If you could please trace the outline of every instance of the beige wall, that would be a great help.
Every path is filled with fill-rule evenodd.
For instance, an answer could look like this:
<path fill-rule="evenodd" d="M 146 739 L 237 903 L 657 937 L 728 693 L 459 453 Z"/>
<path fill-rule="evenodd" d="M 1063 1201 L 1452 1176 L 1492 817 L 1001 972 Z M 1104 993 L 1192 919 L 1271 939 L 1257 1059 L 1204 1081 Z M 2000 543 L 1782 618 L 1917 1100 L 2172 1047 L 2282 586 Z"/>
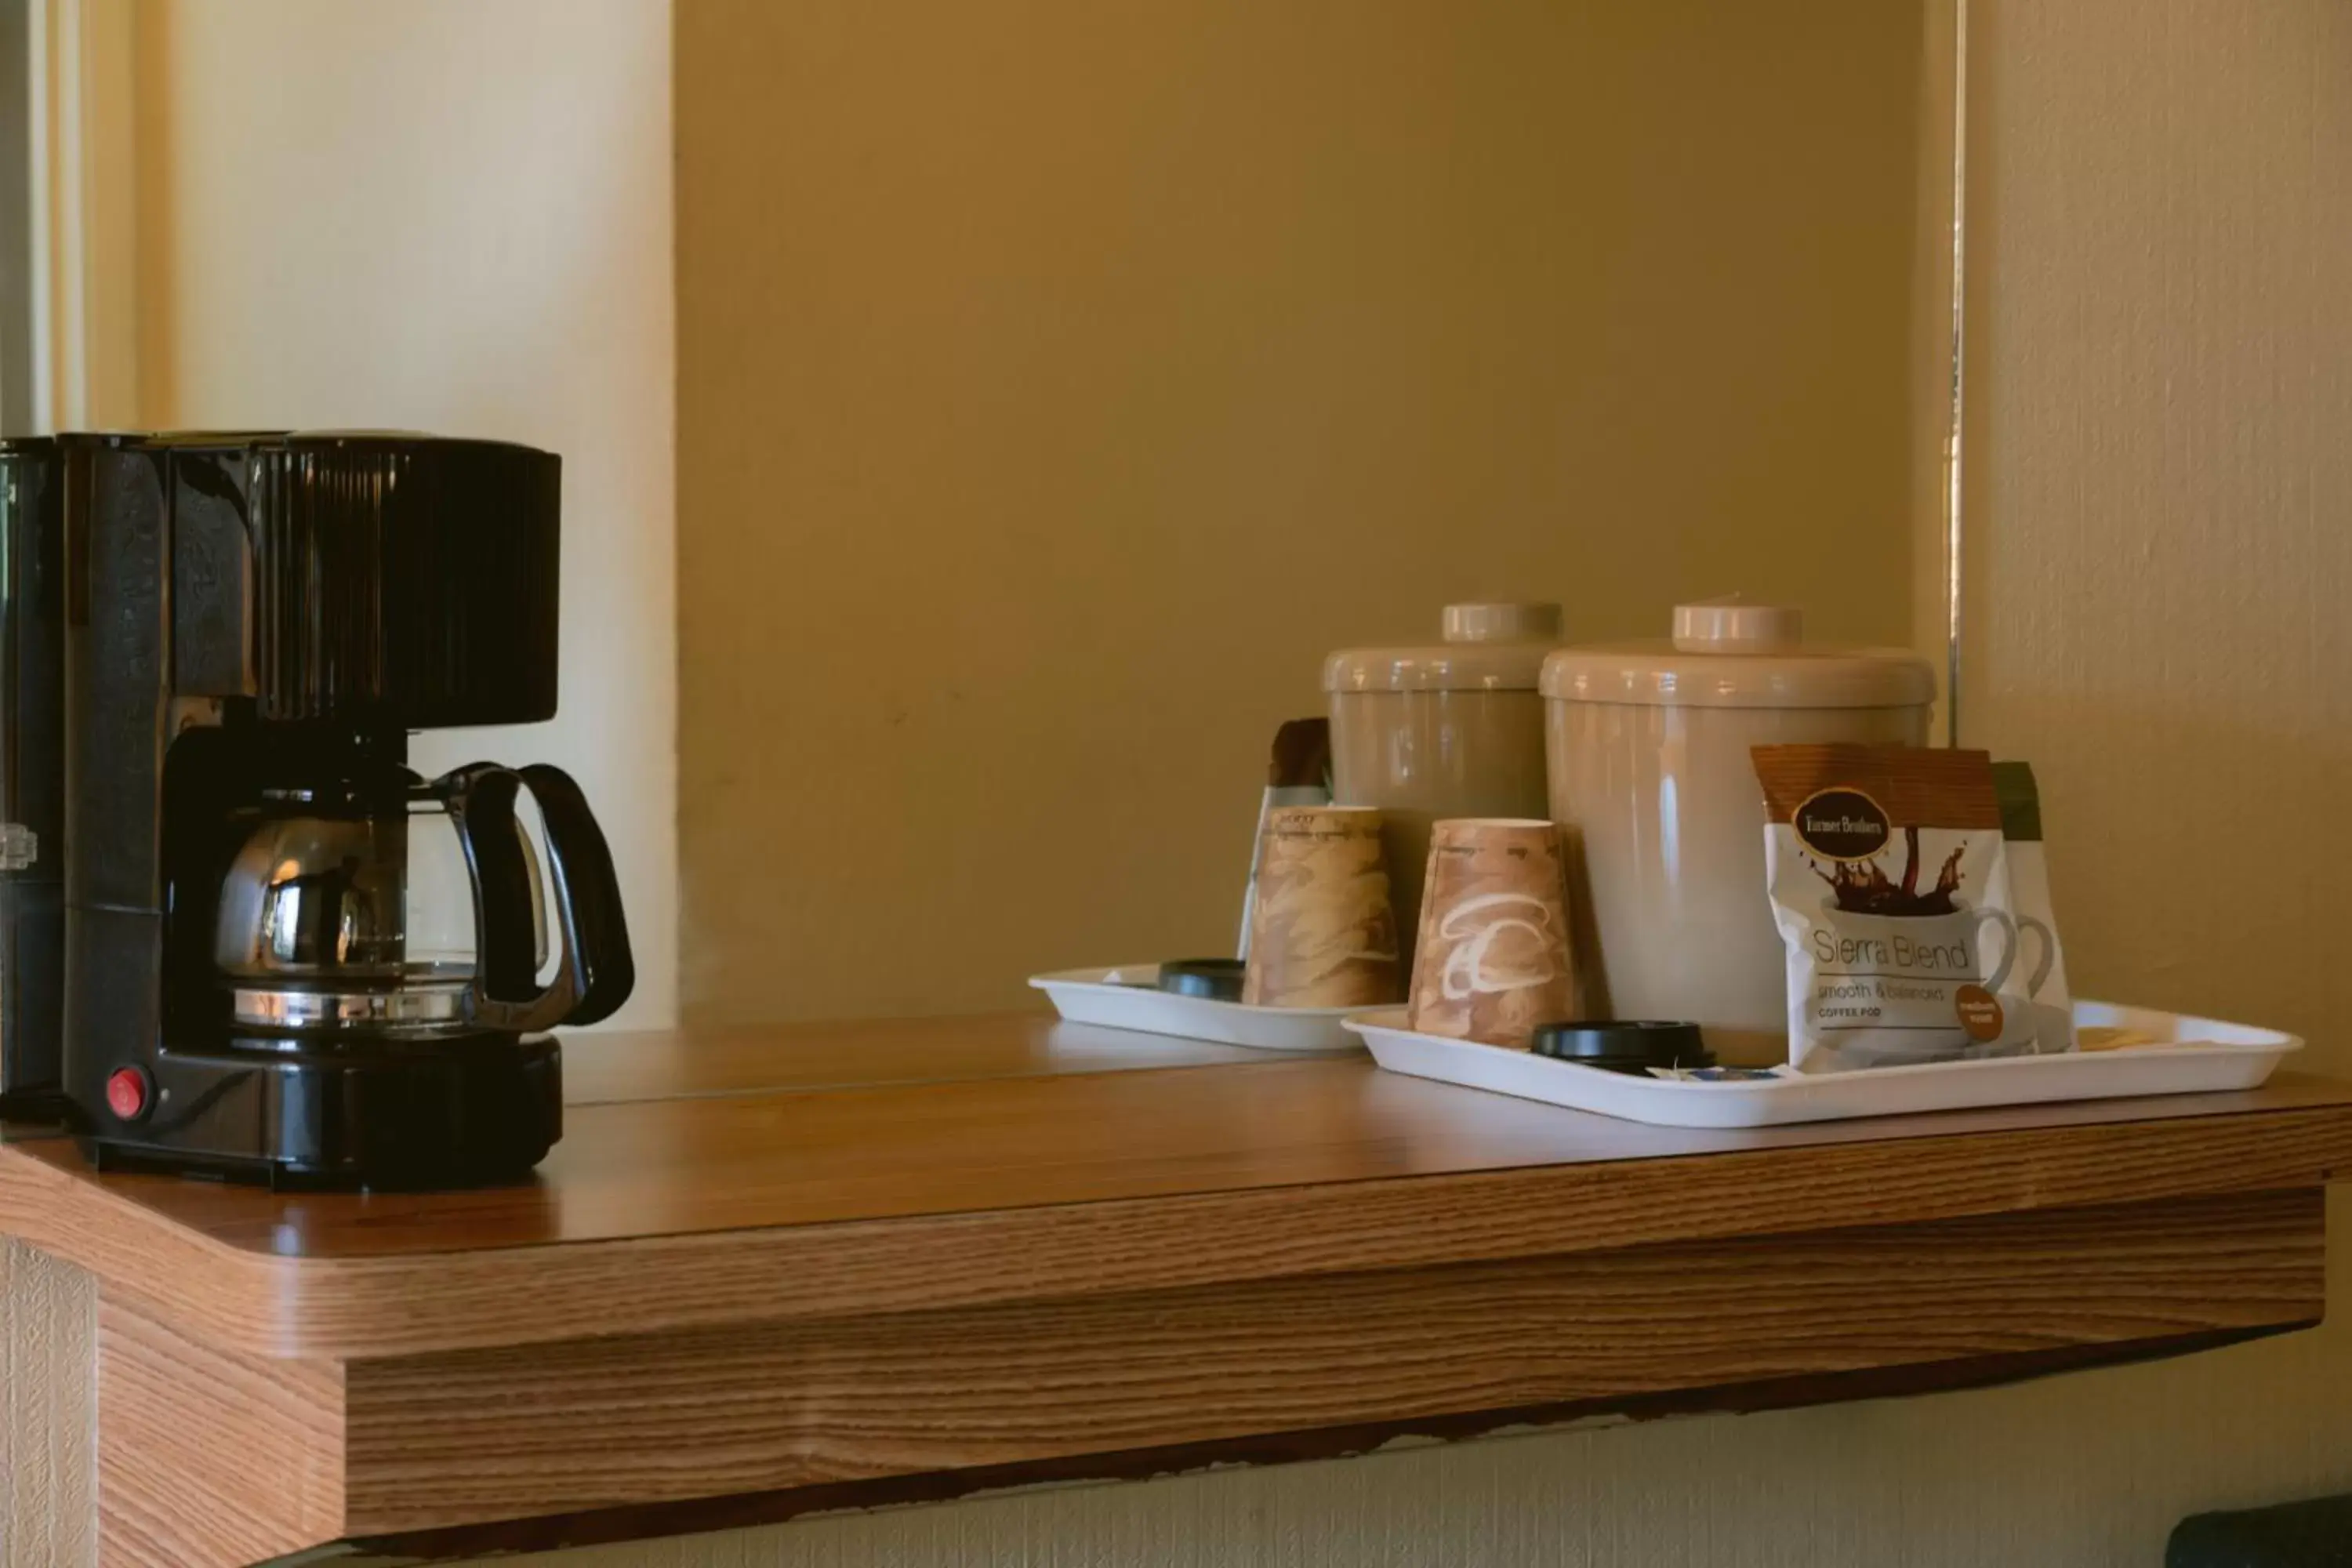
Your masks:
<path fill-rule="evenodd" d="M 2332 0 L 2277 0 L 2260 7 L 2135 0 L 1978 0 L 1977 327 L 1971 738 L 2035 757 L 2049 781 L 2056 870 L 2074 965 L 2088 990 L 2276 1021 L 2314 1034 L 2318 1068 L 2352 1072 L 2335 1031 L 2352 973 L 2328 961 L 2335 878 L 2352 847 L 2340 817 L 2352 677 L 2336 605 L 2352 588 L 2352 454 L 2339 436 L 2352 422 L 2352 22 Z M 2147 1567 L 2182 1511 L 2352 1487 L 2352 1331 L 2340 1328 L 2169 1363 L 1940 1398 L 1476 1444 L 1352 1461 L 1024 1497 L 535 1559 L 567 1568 L 765 1568 L 823 1563 L 1364 1564 L 1916 1564 Z M 2221 833 L 2254 798 L 2305 834 L 2294 858 L 2243 868 Z M 17 1396 L 36 1306 L 19 1285 L 0 1301 Z M 2352 1240 L 2337 1205 L 2330 1293 L 2352 1300 Z"/>
<path fill-rule="evenodd" d="M 1743 589 L 1809 601 L 1826 632 L 1899 641 L 1906 633 L 1906 324 L 1919 21 L 1913 8 L 1864 0 L 1752 7 L 1683 0 L 1637 6 L 1530 0 L 869 3 L 692 0 L 677 11 L 682 844 L 690 1018 L 820 1016 L 1016 1005 L 1033 971 L 1222 949 L 1231 940 L 1269 739 L 1281 719 L 1320 710 L 1319 658 L 1335 645 L 1428 635 L 1449 597 L 1558 596 L 1580 637 L 1658 631 L 1675 597 Z"/>
<path fill-rule="evenodd" d="M 666 1023 L 676 1009 L 674 372 L 668 6 L 661 0 L 139 0 L 135 12 L 139 421 L 166 426 L 404 428 L 518 440 L 558 451 L 565 458 L 560 715 L 544 727 L 425 735 L 414 749 L 420 766 L 437 769 L 486 756 L 556 762 L 576 773 L 609 831 L 637 952 L 637 990 L 617 1026 Z"/>
<path fill-rule="evenodd" d="M 2080 984 L 2096 993 L 2278 1022 L 2314 1036 L 2313 1067 L 2352 1072 L 2338 1022 L 2352 1005 L 2352 969 L 2332 958 L 2352 830 L 2342 812 L 2352 748 L 2352 642 L 2339 607 L 2352 589 L 2352 16 L 2332 0 L 2221 6 L 2187 0 L 1978 0 L 1972 626 L 1970 739 L 2035 758 L 2047 782 L 2061 909 Z M 814 1563 L 1196 1565 L 1687 1565 L 2151 1568 L 2182 1513 L 2352 1488 L 2352 1327 L 2192 1358 L 1963 1395 L 1467 1445 L 1353 1461 L 1016 1498 L 544 1560 L 569 1568 L 772 1568 Z M 2253 805 L 2298 836 L 2286 854 L 2239 848 Z M 2352 1301 L 2352 1227 L 2336 1205 L 2329 1293 Z"/>

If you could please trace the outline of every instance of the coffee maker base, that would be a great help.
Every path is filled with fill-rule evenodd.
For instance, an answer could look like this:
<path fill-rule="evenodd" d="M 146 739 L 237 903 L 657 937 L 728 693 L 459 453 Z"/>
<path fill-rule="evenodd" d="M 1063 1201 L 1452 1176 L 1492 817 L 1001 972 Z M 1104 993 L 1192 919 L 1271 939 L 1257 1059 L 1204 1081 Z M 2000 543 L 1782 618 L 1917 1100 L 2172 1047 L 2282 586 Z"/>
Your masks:
<path fill-rule="evenodd" d="M 373 1043 L 331 1048 L 289 1048 L 285 1041 L 248 1040 L 200 1050 L 164 1048 L 142 1064 L 117 1068 L 106 1084 L 106 1111 L 78 1129 L 86 1152 L 100 1169 L 138 1168 L 266 1184 L 277 1188 L 409 1188 L 483 1185 L 520 1178 L 541 1161 L 562 1135 L 561 1051 L 554 1037 L 485 1034 L 417 1043 Z"/>

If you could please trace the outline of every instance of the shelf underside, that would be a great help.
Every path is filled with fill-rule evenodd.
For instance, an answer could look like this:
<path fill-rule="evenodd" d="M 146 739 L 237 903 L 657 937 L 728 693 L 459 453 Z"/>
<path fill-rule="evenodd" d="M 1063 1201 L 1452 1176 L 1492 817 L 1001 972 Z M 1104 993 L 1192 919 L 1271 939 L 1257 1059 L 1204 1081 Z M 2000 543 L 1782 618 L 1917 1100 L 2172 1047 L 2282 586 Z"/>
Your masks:
<path fill-rule="evenodd" d="M 2315 1323 L 2323 1310 L 2324 1190 L 2305 1187 L 1387 1270 L 727 1326 L 345 1362 L 268 1360 L 198 1341 L 110 1292 L 100 1316 L 102 1561 L 109 1565 L 247 1563 L 343 1539 L 372 1554 L 439 1558 L 739 1526 L 823 1509 L 894 1505 L 986 1488 L 1357 1452 L 1400 1434 L 1445 1437 L 1598 1415 L 1750 1409 L 1961 1386 L 2194 1349 Z"/>

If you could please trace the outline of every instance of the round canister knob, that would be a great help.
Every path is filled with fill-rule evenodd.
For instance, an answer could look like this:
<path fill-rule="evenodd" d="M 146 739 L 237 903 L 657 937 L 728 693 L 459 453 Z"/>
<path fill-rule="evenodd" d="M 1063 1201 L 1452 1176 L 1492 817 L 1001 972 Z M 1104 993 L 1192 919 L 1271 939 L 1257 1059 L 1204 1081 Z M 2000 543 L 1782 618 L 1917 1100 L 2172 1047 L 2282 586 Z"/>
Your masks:
<path fill-rule="evenodd" d="M 1561 635 L 1562 609 L 1558 603 L 1478 603 L 1444 605 L 1442 619 L 1442 639 L 1447 643 L 1485 642 L 1557 642 Z"/>
<path fill-rule="evenodd" d="M 1673 614 L 1673 643 L 1677 651 L 1695 653 L 1754 654 L 1795 651 L 1803 642 L 1803 612 L 1797 607 L 1749 604 L 1735 599 L 1727 599 L 1675 605 Z"/>

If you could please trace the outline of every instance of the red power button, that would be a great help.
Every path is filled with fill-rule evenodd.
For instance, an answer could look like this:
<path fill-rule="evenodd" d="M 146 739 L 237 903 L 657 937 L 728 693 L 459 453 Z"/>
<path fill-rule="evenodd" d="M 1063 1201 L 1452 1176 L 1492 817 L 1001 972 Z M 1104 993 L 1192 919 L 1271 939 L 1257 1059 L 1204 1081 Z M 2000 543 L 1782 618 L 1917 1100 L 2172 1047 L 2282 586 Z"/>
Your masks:
<path fill-rule="evenodd" d="M 138 1119 L 146 1108 L 148 1091 L 145 1075 L 138 1068 L 125 1067 L 112 1072 L 106 1082 L 105 1090 L 109 1108 L 118 1119 L 128 1121 Z"/>

